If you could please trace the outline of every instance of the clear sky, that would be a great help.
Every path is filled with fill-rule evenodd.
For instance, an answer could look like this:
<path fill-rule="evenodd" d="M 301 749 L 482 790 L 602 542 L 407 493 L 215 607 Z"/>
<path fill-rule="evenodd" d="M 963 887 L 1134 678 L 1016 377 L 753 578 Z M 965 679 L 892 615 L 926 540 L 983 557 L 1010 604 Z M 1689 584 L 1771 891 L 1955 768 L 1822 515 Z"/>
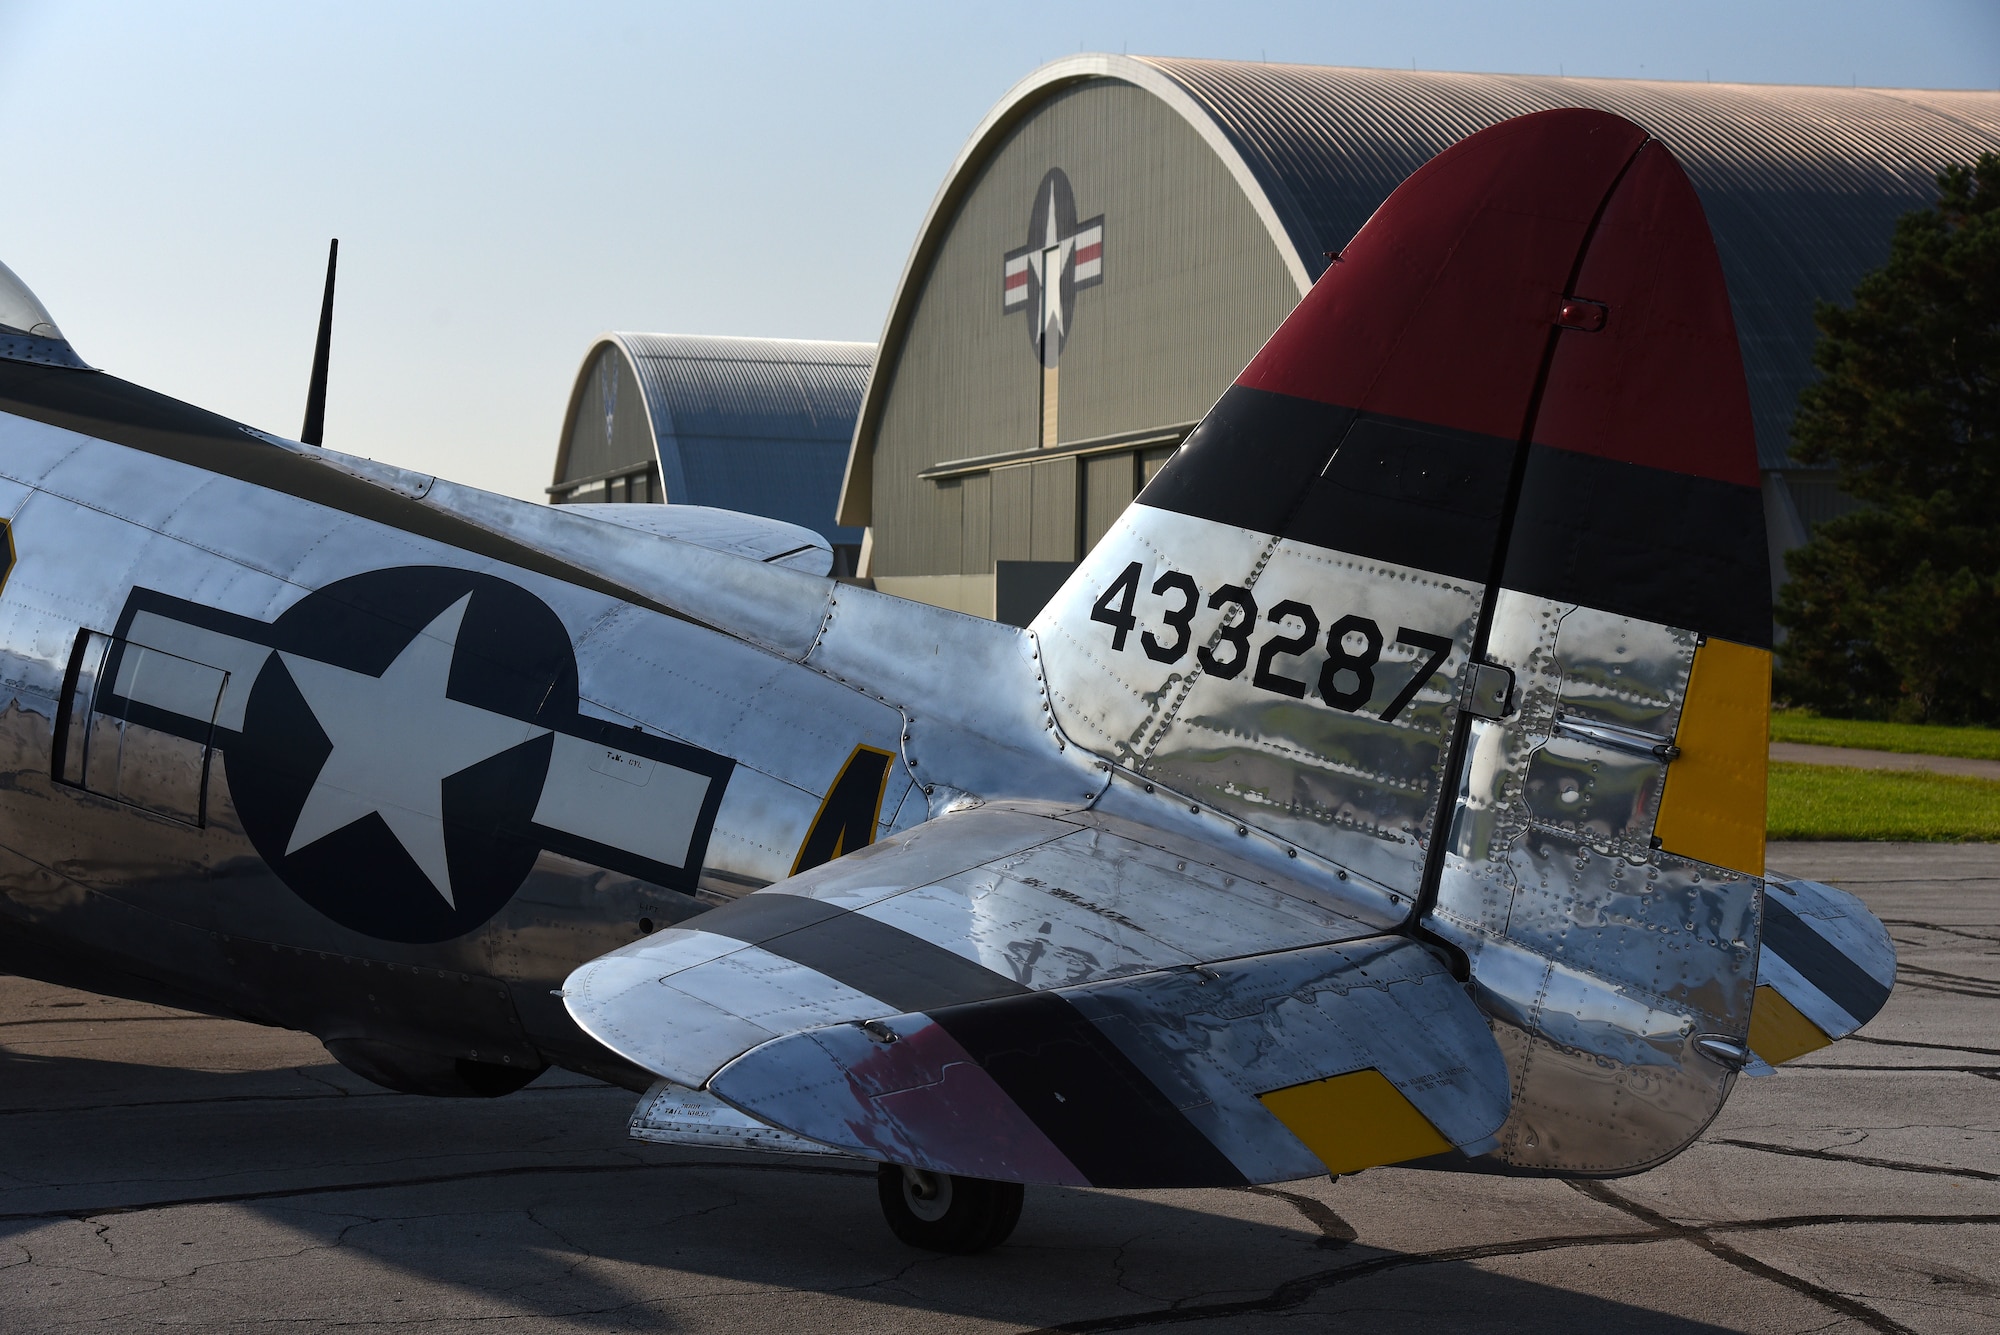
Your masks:
<path fill-rule="evenodd" d="M 2000 4 L 1993 0 L 1698 0 L 1692 3 L 1460 0 L 1183 3 L 650 4 L 118 3 L 0 0 L 0 89 L 8 146 L 0 174 L 0 257 L 34 288 L 86 360 L 122 376 L 288 436 L 299 432 L 328 237 L 341 238 L 341 267 L 327 428 L 328 445 L 522 496 L 542 496 L 573 375 L 594 334 L 610 329 L 874 340 L 916 229 L 950 162 L 985 110 L 1038 63 L 1084 50 L 1335 64 L 1724 81 L 2000 88 Z"/>

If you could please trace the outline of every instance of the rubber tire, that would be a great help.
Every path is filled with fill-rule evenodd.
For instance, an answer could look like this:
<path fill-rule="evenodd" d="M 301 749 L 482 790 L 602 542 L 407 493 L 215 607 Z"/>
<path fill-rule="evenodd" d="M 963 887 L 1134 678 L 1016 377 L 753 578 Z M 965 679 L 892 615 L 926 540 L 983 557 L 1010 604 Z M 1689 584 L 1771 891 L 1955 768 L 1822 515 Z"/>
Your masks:
<path fill-rule="evenodd" d="M 899 1240 L 913 1247 L 947 1254 L 968 1255 L 985 1251 L 1007 1240 L 1019 1221 L 1024 1195 L 1021 1184 L 919 1172 L 888 1163 L 878 1167 L 878 1195 L 888 1227 Z M 926 1180 L 946 1195 L 942 1211 L 927 1219 L 937 1206 L 924 1204 L 920 1192 Z"/>

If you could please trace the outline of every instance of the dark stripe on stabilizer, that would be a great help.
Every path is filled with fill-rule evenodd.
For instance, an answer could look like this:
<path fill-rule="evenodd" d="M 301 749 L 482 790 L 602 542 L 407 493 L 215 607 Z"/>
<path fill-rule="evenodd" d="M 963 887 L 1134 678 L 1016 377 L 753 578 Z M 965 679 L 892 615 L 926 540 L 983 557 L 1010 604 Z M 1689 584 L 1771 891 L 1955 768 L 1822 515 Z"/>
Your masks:
<path fill-rule="evenodd" d="M 752 945 L 762 945 L 769 939 L 826 921 L 848 911 L 837 906 L 806 897 L 781 893 L 757 892 L 710 910 L 689 926 L 710 933 L 725 936 Z"/>
<path fill-rule="evenodd" d="M 686 925 L 754 945 L 878 999 L 904 1014 L 1024 994 L 1027 990 L 1011 978 L 992 971 L 941 946 L 870 917 L 808 898 L 784 893 L 758 892 L 716 909 Z"/>
<path fill-rule="evenodd" d="M 1790 908 L 1768 894 L 1764 898 L 1763 943 L 1861 1025 L 1867 1023 L 1887 1002 L 1890 990 L 1800 918 Z"/>
<path fill-rule="evenodd" d="M 1761 493 L 1756 488 L 1539 445 L 1532 446 L 1501 583 L 1509 589 L 1708 634 L 1755 647 L 1770 648 L 1772 639 L 1769 575 Z"/>
<path fill-rule="evenodd" d="M 1497 438 L 1342 408 L 1263 390 L 1233 386 L 1140 496 L 1141 503 L 1345 553 L 1475 581 L 1483 581 L 1491 570 L 1514 444 Z"/>
<path fill-rule="evenodd" d="M 1116 1046 L 1060 996 L 1044 992 L 930 1013 L 1095 1187 L 1242 1186 L 1247 1179 Z"/>

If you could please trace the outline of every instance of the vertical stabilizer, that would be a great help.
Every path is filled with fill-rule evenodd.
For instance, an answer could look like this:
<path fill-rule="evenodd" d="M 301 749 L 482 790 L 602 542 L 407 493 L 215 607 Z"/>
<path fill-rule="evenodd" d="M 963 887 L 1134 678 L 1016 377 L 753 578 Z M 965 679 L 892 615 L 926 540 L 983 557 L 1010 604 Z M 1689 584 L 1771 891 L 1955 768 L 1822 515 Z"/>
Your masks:
<path fill-rule="evenodd" d="M 1749 401 L 1726 288 L 1698 197 L 1666 146 L 1616 116 L 1574 109 L 1523 117 L 1470 137 L 1427 164 L 1393 194 L 1037 620 L 1056 717 L 1071 738 L 1145 781 L 1196 799 L 1416 900 L 1411 926 L 1457 947 L 1511 1064 L 1516 1105 L 1497 1153 L 1520 1168 L 1606 1174 L 1633 1171 L 1676 1153 L 1707 1123 L 1745 1063 L 1760 936 L 1770 633 L 1769 583 Z"/>

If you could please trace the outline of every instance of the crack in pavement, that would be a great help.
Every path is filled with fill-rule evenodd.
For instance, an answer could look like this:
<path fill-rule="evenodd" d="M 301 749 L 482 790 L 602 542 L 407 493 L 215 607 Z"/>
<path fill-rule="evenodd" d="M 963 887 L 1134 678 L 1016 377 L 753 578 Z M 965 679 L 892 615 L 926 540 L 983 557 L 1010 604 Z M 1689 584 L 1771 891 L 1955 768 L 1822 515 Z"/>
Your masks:
<path fill-rule="evenodd" d="M 195 1015 L 171 1014 L 167 1015 L 124 1016 L 69 1016 L 0 1021 L 0 1028 L 27 1027 L 47 1025 L 89 1024 L 162 1023 L 168 1022 L 233 1024 L 240 1022 Z"/>
<path fill-rule="evenodd" d="M 921 1252 L 889 1273 L 860 1283 L 829 1286 L 816 1291 L 831 1294 L 855 1294 L 877 1289 L 914 1298 L 914 1291 L 901 1283 L 910 1273 L 918 1268 L 950 1260 L 948 1256 L 936 1253 Z"/>
<path fill-rule="evenodd" d="M 1925 876 L 1920 878 L 1898 877 L 1875 879 L 1852 875 L 1841 875 L 1839 882 L 1840 886 L 1855 885 L 1915 886 L 1939 884 L 1982 884 L 1995 882 L 1997 877 L 1982 874 L 1970 876 Z"/>
<path fill-rule="evenodd" d="M 1950 925 L 1907 919 L 1882 919 L 1885 926 L 1912 927 L 1966 938 L 1977 941 L 2000 942 L 2000 933 L 1990 933 L 1976 930 L 1964 924 Z"/>
<path fill-rule="evenodd" d="M 1323 1202 L 1309 1196 L 1268 1186 L 1252 1186 L 1241 1189 L 1249 1193 L 1285 1200 L 1318 1229 L 1321 1236 L 1316 1241 L 1317 1246 L 1327 1249 L 1343 1248 L 1357 1239 L 1358 1234 L 1354 1227 Z"/>
<path fill-rule="evenodd" d="M 1788 1275 L 1701 1234 L 1769 1232 L 1846 1224 L 1893 1224 L 1947 1227 L 2000 1225 L 2000 1213 L 1942 1215 L 1853 1213 L 1788 1216 L 1697 1225 L 1682 1225 L 1606 1191 L 1614 1200 L 1604 1202 L 1651 1225 L 1646 1230 L 1553 1235 L 1421 1252 L 1388 1254 L 1286 1280 L 1261 1297 L 1213 1304 L 1171 1306 L 1144 1312 L 1080 1319 L 1038 1328 L 1027 1335 L 1086 1335 L 1247 1315 L 1282 1315 L 1327 1289 L 1402 1268 L 1516 1256 L 1581 1247 L 1643 1245 L 1686 1240 L 1734 1265 L 1832 1306 L 1845 1319 L 1854 1319 L 1888 1335 L 1912 1335 L 1907 1328 L 1852 1299 Z M 1263 1188 L 1249 1188 L 1261 1194 L 1292 1196 Z M 1567 1184 L 1584 1191 L 1585 1184 Z"/>
<path fill-rule="evenodd" d="M 321 1195 L 404 1188 L 504 1178 L 569 1174 L 586 1175 L 633 1172 L 715 1170 L 794 1173 L 812 1175 L 873 1176 L 873 1170 L 828 1165 L 697 1162 L 669 1163 L 632 1162 L 608 1164 L 526 1165 L 452 1173 L 205 1195 L 153 1201 L 0 1214 L 0 1223 L 93 1219 L 106 1216 L 142 1213 L 202 1205 L 244 1203 Z"/>
<path fill-rule="evenodd" d="M 1898 1040 L 1857 1034 L 1840 1041 L 1847 1043 L 1973 1053 L 1983 1055 L 2000 1056 L 2000 1049 L 1960 1044 L 1931 1043 L 1912 1040 Z"/>
<path fill-rule="evenodd" d="M 2000 983 L 1988 979 L 1898 962 L 1897 986 L 1983 999 L 2000 999 Z M 1928 981 L 1941 978 L 1944 982 Z M 1961 984 L 1964 986 L 1951 986 L 1947 984 Z"/>
<path fill-rule="evenodd" d="M 1910 1065 L 1896 1066 L 1859 1063 L 1816 1062 L 1792 1067 L 1792 1071 L 1848 1071 L 1886 1073 L 1961 1073 L 1991 1078 L 2000 1072 L 2000 1067 L 1963 1064 Z"/>
<path fill-rule="evenodd" d="M 1569 1184 L 1647 1224 L 1647 1229 L 1609 1233 L 1551 1235 L 1419 1253 L 1391 1253 L 1287 1280 L 1261 1297 L 1204 1304 L 1177 1299 L 1170 1306 L 1142 1312 L 1079 1320 L 1041 1328 L 1035 1335 L 1079 1335 L 1256 1314 L 1282 1315 L 1329 1288 L 1401 1268 L 1522 1255 L 1580 1247 L 1690 1241 L 1730 1263 L 1826 1303 L 1842 1314 L 1891 1335 L 1905 1335 L 1907 1329 L 1853 1299 L 1775 1270 L 1708 1237 L 1715 1234 L 1772 1232 L 1839 1225 L 2000 1226 L 2000 1213 L 1930 1214 L 1809 1214 L 1687 1225 L 1676 1222 L 1594 1184 Z M 561 1172 L 640 1171 L 650 1169 L 733 1169 L 863 1177 L 867 1171 L 820 1165 L 702 1163 L 546 1167 L 457 1175 L 447 1180 Z M 1295 1192 L 1258 1187 L 1245 1190 L 1285 1200 L 1318 1225 L 1327 1246 L 1346 1248 L 1353 1228 L 1323 1203 Z M 555 1313 L 506 1313 L 455 1320 L 498 1321 L 601 1314 L 644 1306 L 648 1299 Z M 351 1230 L 391 1218 L 362 1215 L 333 1238 L 307 1250 L 343 1247 Z M 939 1259 L 919 1256 L 891 1275 L 842 1289 L 881 1287 L 895 1283 L 917 1265 Z M 586 1263 L 591 1254 L 531 1211 L 529 1217 L 579 1253 L 575 1265 Z M 317 1189 L 328 1192 L 416 1184 L 404 1179 L 384 1184 L 355 1184 Z M 130 1208 L 134 1212 L 200 1202 L 165 1202 Z M 205 1262 L 177 1278 L 182 1280 L 223 1263 Z M 732 1200 L 696 1213 L 708 1213 L 737 1203 Z M 1121 1283 L 1126 1293 L 1157 1299 Z M 26 1264 L 37 1264 L 32 1253 L 22 1247 Z M 301 1193 L 254 1193 L 261 1197 Z M 418 1325 L 436 1318 L 417 1318 Z"/>
<path fill-rule="evenodd" d="M 1957 1168 L 1837 1153 L 1830 1151 L 1787 1146 L 1768 1143 L 1717 1137 L 1704 1142 L 1710 1144 L 1720 1144 L 1781 1155 L 1880 1168 L 1897 1171 L 2000 1182 L 2000 1173 L 1968 1168 Z"/>
<path fill-rule="evenodd" d="M 2000 985 L 1994 985 L 1993 990 L 1979 990 L 1914 979 L 1898 978 L 1897 987 L 1910 990 L 1964 996 L 1985 1000 L 2000 999 Z"/>
<path fill-rule="evenodd" d="M 0 1117 L 43 1115 L 62 1115 L 108 1111 L 121 1112 L 128 1109 L 243 1103 L 265 1103 L 386 1097 L 399 1097 L 392 1091 L 380 1091 L 270 1095 L 213 1096 L 185 1099 L 169 1099 L 86 1105 L 0 1109 Z"/>
<path fill-rule="evenodd" d="M 531 1159 L 541 1142 L 529 1142 L 509 1150 L 483 1145 L 459 1150 L 396 1154 L 375 1146 L 375 1157 L 352 1157 L 340 1166 L 352 1172 L 404 1170 L 415 1180 L 428 1180 L 431 1174 L 448 1181 L 457 1173 L 479 1173 L 501 1164 L 512 1167 L 599 1163 L 642 1163 L 643 1145 L 623 1151 L 600 1145 L 561 1153 L 600 1152 L 600 1160 L 562 1158 L 558 1152 L 544 1150 Z M 31 1179 L 19 1174 L 0 1178 L 5 1193 L 0 1200 L 38 1190 L 102 1190 L 129 1198 L 148 1190 L 185 1190 L 190 1182 L 211 1186 L 210 1194 L 227 1195 L 230 1183 L 271 1178 L 275 1174 L 304 1173 L 305 1167 L 296 1163 L 242 1168 L 232 1171 L 195 1171 L 180 1175 L 113 1178 L 83 1182 L 57 1182 L 45 1178 Z M 447 1168 L 446 1166 L 477 1164 L 474 1168 Z M 417 1177 L 418 1169 L 429 1169 L 429 1174 Z M 147 1204 L 143 1201 L 127 1200 L 123 1204 Z M 266 1190 L 243 1187 L 234 1190 Z"/>
<path fill-rule="evenodd" d="M 1630 1231 L 1617 1233 L 1552 1235 L 1503 1243 L 1479 1244 L 1419 1253 L 1393 1253 L 1293 1278 L 1280 1284 L 1261 1297 L 1217 1303 L 1155 1309 L 1151 1311 L 1071 1321 L 1037 1328 L 1026 1335 L 1085 1335 L 1246 1315 L 1280 1314 L 1298 1306 L 1324 1290 L 1360 1279 L 1406 1267 L 1527 1254 L 1580 1246 L 1655 1243 L 1666 1239 L 1657 1233 Z"/>
<path fill-rule="evenodd" d="M 1654 1226 L 1658 1230 L 1691 1244 L 1741 1270 L 1787 1288 L 1851 1318 L 1885 1335 L 1916 1335 L 1911 1329 L 1852 1297 L 1814 1283 L 1762 1261 L 1716 1239 L 1707 1227 L 1679 1223 L 1659 1212 L 1615 1192 L 1606 1184 L 1595 1181 L 1572 1181 L 1567 1184 L 1577 1192 Z"/>
<path fill-rule="evenodd" d="M 108 1111 L 119 1112 L 140 1108 L 215 1105 L 243 1103 L 315 1101 L 407 1098 L 409 1096 L 385 1089 L 347 1091 L 323 1081 L 331 1092 L 258 1095 L 224 1095 L 83 1105 L 0 1109 L 0 1117 L 32 1115 L 62 1115 Z M 608 1086 L 577 1084 L 521 1089 L 508 1096 L 512 1100 L 531 1094 L 544 1097 L 556 1093 L 602 1093 Z"/>
<path fill-rule="evenodd" d="M 1959 1227 L 2000 1225 L 2000 1212 L 1988 1212 L 1944 1215 L 1925 1213 L 1845 1213 L 1782 1216 L 1745 1220 L 1711 1222 L 1700 1226 L 1707 1233 L 1733 1233 L 1779 1231 L 1840 1225 L 1902 1225 Z"/>
<path fill-rule="evenodd" d="M 1964 974 L 1960 972 L 1920 965 L 1907 961 L 1898 961 L 1898 975 L 1906 973 L 1938 978 L 1985 987 L 2000 987 L 2000 981 L 1977 975 Z"/>

